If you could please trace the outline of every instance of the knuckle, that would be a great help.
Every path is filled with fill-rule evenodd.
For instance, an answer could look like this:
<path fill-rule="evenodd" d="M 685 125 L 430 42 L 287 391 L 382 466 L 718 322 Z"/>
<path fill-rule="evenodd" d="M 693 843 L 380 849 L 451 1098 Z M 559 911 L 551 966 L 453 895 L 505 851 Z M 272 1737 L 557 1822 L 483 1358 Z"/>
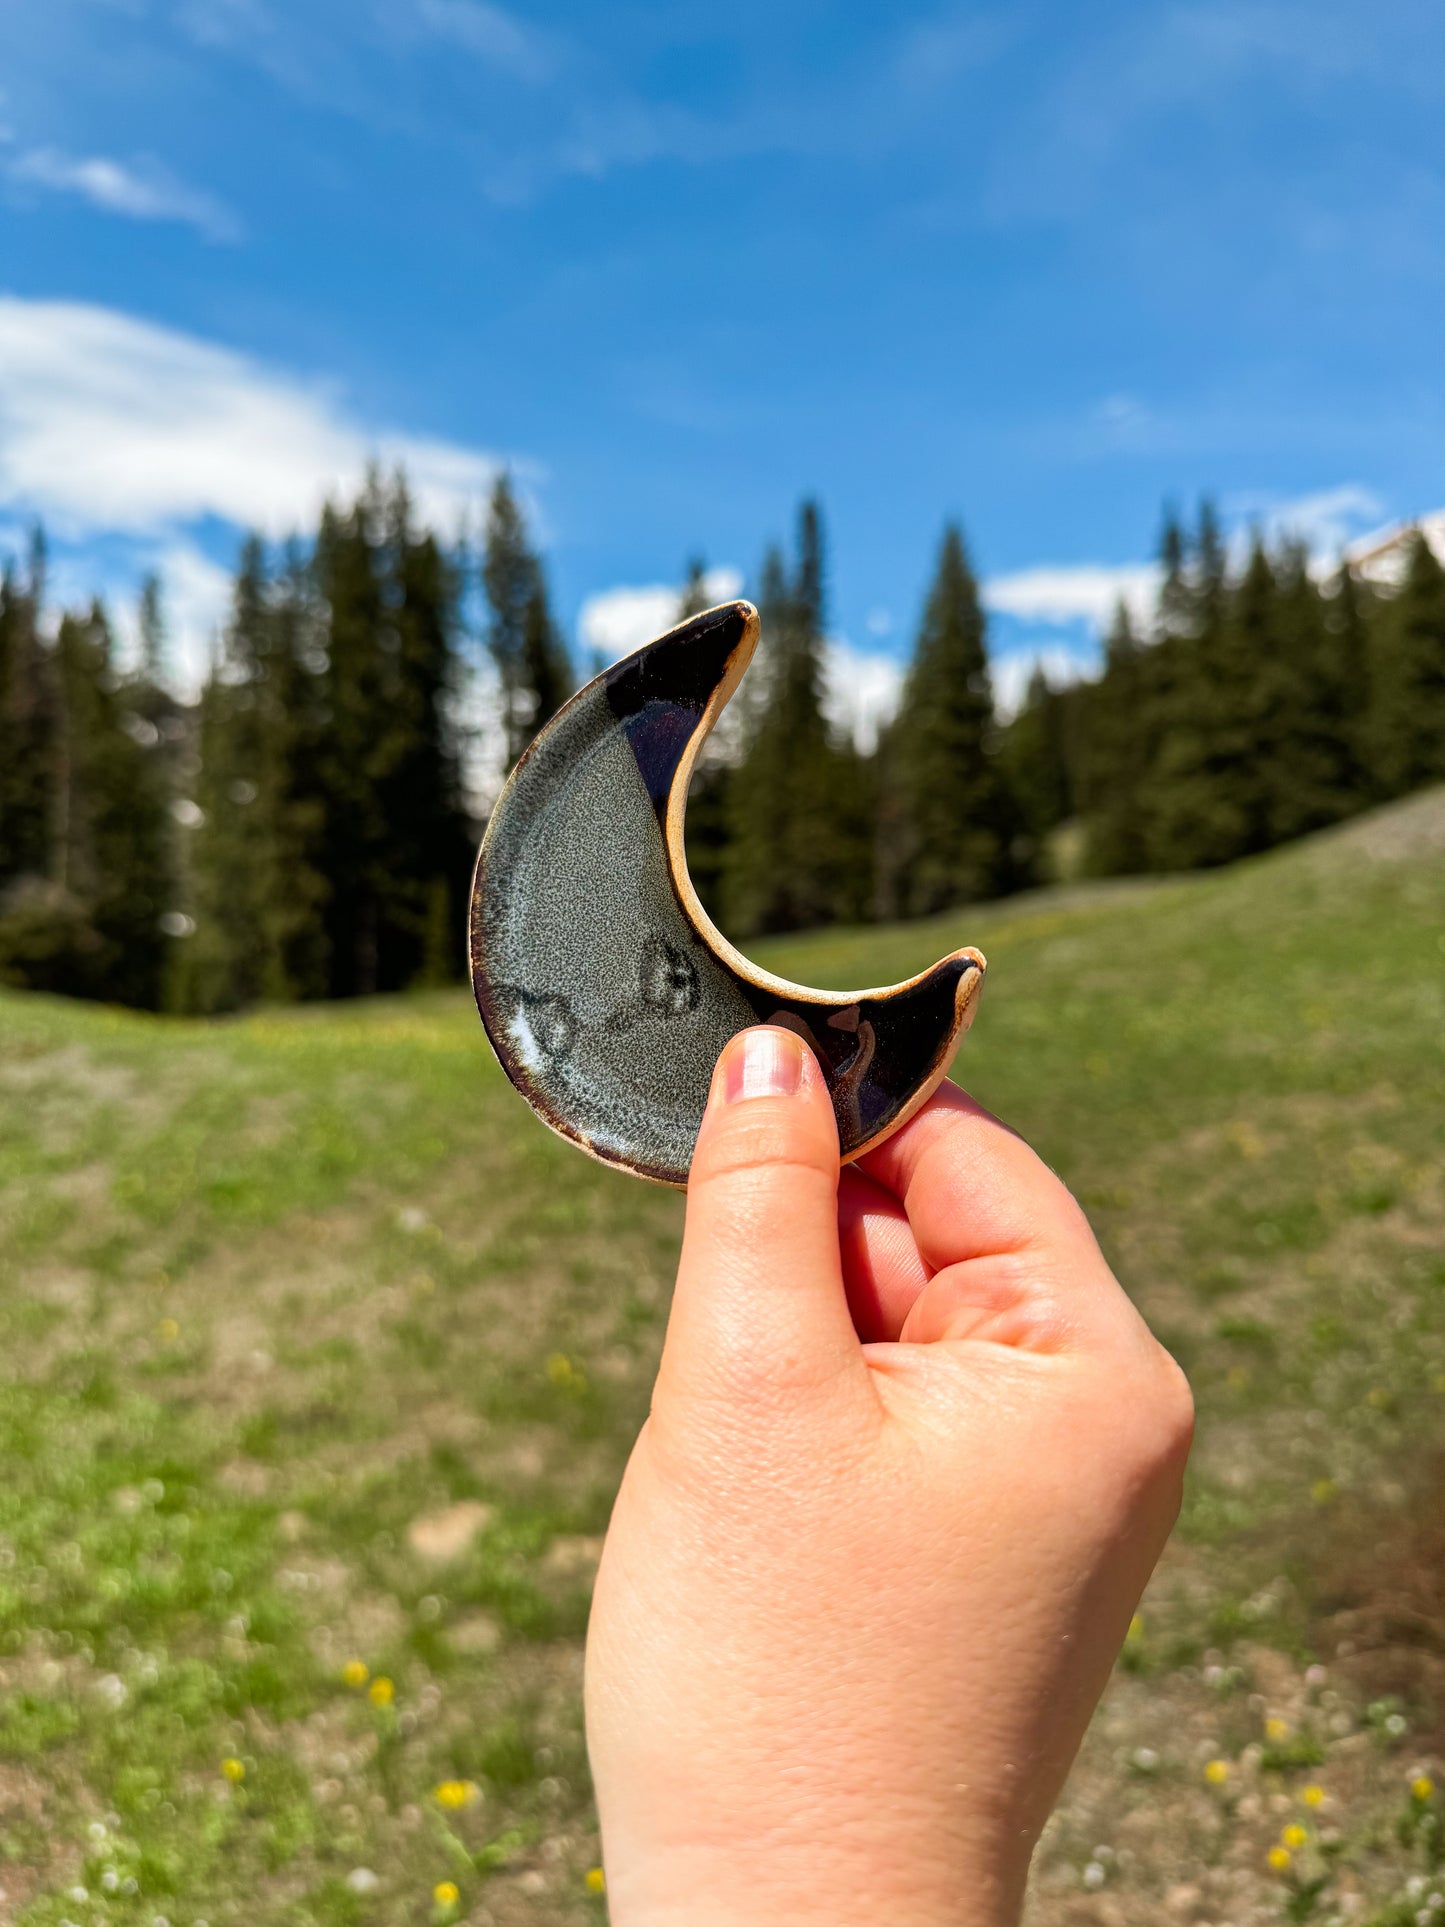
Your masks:
<path fill-rule="evenodd" d="M 755 1101 L 750 1114 L 730 1121 L 727 1128 L 710 1131 L 698 1143 L 688 1187 L 706 1187 L 716 1182 L 778 1171 L 800 1171 L 821 1175 L 836 1185 L 838 1169 L 837 1149 L 823 1141 L 820 1134 L 799 1131 L 794 1115 Z"/>
<path fill-rule="evenodd" d="M 1147 1468 L 1162 1476 L 1181 1472 L 1192 1442 L 1194 1419 L 1193 1397 L 1183 1372 L 1171 1355 L 1151 1340 L 1152 1355 L 1140 1375 L 1139 1393 L 1135 1408 L 1138 1443 Z"/>

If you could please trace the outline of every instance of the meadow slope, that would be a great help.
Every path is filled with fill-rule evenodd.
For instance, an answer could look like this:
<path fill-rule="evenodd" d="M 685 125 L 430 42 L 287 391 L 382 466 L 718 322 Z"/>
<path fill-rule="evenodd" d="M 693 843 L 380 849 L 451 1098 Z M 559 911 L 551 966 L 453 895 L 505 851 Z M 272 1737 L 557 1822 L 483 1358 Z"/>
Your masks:
<path fill-rule="evenodd" d="M 460 993 L 196 1024 L 0 995 L 0 1917 L 28 1927 L 128 1923 L 584 1922 L 603 1918 L 579 1712 L 581 1641 L 599 1534 L 651 1384 L 680 1224 L 680 1200 L 595 1166 L 541 1129 L 504 1082 Z M 1038 1860 L 1032 1927 L 1314 1919 L 1405 1924 L 1434 1918 L 1441 1797 L 1429 1786 L 1445 1669 L 1445 1553 L 1436 1458 L 1445 1424 L 1445 795 L 1436 792 L 1290 850 L 1204 878 L 1049 893 L 923 925 L 821 935 L 756 948 L 772 968 L 833 986 L 891 981 L 965 940 L 989 952 L 991 983 L 957 1075 L 1034 1141 L 1079 1193 L 1125 1283 L 1192 1375 L 1201 1421 L 1185 1516 Z"/>

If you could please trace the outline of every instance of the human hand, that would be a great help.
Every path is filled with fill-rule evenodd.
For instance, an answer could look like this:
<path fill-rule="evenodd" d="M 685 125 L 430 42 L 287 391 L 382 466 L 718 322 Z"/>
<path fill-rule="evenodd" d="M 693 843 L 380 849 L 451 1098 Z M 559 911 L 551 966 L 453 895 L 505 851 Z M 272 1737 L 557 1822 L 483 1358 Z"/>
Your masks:
<path fill-rule="evenodd" d="M 651 1412 L 626 1469 L 598 1575 L 587 1649 L 587 1723 L 614 1927 L 756 1923 L 999 1927 L 1018 1918 L 1031 1848 L 1063 1782 L 1144 1585 L 1175 1518 L 1193 1416 L 1187 1385 L 1109 1272 L 1079 1206 L 1022 1140 L 948 1085 L 907 1126 L 840 1177 L 834 1115 L 813 1056 L 790 1032 L 760 1028 L 732 1040 L 720 1059 L 692 1167 L 679 1276 Z"/>

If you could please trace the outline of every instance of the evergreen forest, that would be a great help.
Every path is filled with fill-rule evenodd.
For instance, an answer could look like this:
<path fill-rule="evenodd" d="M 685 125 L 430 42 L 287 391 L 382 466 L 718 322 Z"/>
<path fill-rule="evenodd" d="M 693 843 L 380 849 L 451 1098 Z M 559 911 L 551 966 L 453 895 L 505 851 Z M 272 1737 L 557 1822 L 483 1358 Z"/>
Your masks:
<path fill-rule="evenodd" d="M 228 620 L 198 696 L 179 695 L 168 650 L 162 583 L 148 581 L 124 652 L 102 605 L 52 614 L 42 533 L 0 574 L 0 982 L 154 1009 L 212 1013 L 258 1004 L 352 997 L 460 979 L 467 889 L 487 788 L 577 684 L 575 666 L 550 606 L 545 570 L 508 477 L 497 481 L 477 544 L 451 544 L 420 524 L 402 477 L 370 479 L 353 502 L 328 506 L 307 541 L 243 546 Z M 1001 720 L 990 683 L 985 610 L 961 530 L 943 530 L 897 712 L 867 753 L 829 724 L 824 697 L 828 557 L 818 504 L 803 503 L 791 545 L 769 548 L 756 581 L 764 642 L 695 775 L 688 816 L 689 859 L 703 902 L 731 936 L 922 916 L 1067 876 L 1198 870 L 1263 850 L 1445 776 L 1445 568 L 1417 534 L 1396 587 L 1370 585 L 1344 564 L 1322 581 L 1299 542 L 1256 539 L 1234 564 L 1208 503 L 1190 525 L 1165 517 L 1157 608 L 1142 628 L 1120 607 L 1095 679 L 1057 688 L 1038 672 L 1017 715 Z M 693 562 L 678 617 L 705 606 L 702 562 Z"/>

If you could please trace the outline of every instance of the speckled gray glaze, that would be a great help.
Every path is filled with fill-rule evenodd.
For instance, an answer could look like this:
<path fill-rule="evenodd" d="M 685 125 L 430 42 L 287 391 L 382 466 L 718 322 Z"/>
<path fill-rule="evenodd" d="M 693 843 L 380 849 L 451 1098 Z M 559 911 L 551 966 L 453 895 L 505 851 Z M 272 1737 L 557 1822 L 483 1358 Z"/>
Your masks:
<path fill-rule="evenodd" d="M 942 1077 L 975 1007 L 985 965 L 976 950 L 959 951 L 916 979 L 884 990 L 832 994 L 804 989 L 759 970 L 734 950 L 705 917 L 686 872 L 682 830 L 686 788 L 697 752 L 757 645 L 757 617 L 750 604 L 736 603 L 705 612 L 604 673 L 576 695 L 540 733 L 515 770 L 493 812 L 476 868 L 471 911 L 472 976 L 480 1013 L 504 1070 L 546 1123 L 602 1160 L 665 1183 L 684 1184 L 715 1061 L 728 1037 L 758 1021 L 785 1024 L 810 1042 L 830 1086 L 845 1159 L 871 1147 L 909 1117 Z"/>

